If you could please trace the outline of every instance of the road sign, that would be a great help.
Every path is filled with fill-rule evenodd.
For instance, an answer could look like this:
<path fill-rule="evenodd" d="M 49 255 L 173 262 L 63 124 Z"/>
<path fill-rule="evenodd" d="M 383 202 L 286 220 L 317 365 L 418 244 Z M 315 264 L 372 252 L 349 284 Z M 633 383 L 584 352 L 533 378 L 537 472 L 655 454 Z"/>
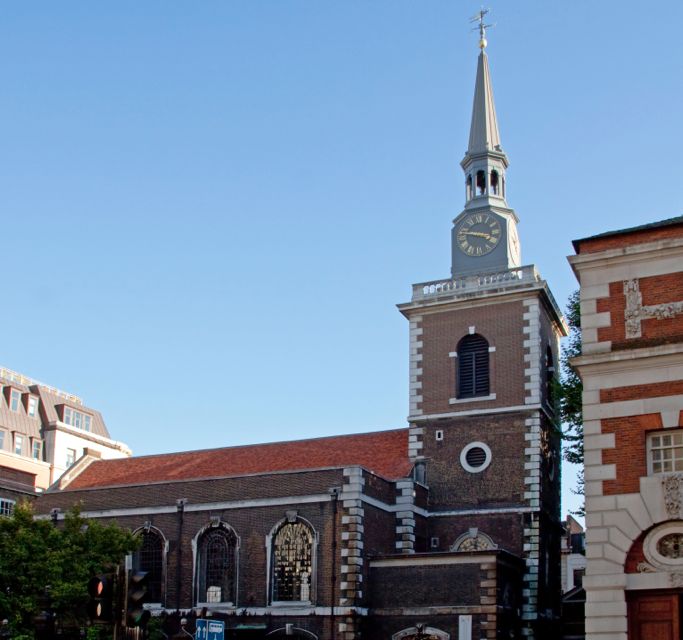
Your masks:
<path fill-rule="evenodd" d="M 225 623 L 222 621 L 218 621 L 202 619 L 196 619 L 196 632 L 195 636 L 196 640 L 224 640 L 225 634 Z"/>

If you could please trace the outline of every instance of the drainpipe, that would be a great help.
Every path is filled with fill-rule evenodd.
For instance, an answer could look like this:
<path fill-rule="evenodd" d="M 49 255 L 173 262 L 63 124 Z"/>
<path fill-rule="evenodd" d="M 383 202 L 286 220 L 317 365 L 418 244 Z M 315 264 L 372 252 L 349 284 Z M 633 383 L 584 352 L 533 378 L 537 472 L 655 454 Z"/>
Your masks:
<path fill-rule="evenodd" d="M 179 499 L 176 501 L 178 520 L 177 536 L 176 569 L 176 610 L 180 612 L 181 598 L 182 574 L 182 545 L 183 522 L 184 511 L 187 500 L 185 499 Z"/>
<path fill-rule="evenodd" d="M 336 589 L 337 541 L 337 523 L 338 501 L 340 491 L 338 487 L 332 487 L 330 491 L 332 502 L 333 513 L 332 528 L 332 546 L 331 569 L 331 612 L 330 616 L 331 626 L 331 640 L 335 640 L 336 635 L 335 622 Z"/>

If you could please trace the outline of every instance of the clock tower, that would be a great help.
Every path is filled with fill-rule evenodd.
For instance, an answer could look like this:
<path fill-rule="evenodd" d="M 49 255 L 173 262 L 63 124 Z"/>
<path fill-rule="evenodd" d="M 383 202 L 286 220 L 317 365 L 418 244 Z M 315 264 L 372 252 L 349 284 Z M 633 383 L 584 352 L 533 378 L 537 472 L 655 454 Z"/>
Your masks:
<path fill-rule="evenodd" d="M 465 176 L 466 203 L 463 212 L 454 219 L 452 233 L 452 265 L 451 272 L 453 277 L 486 271 L 507 270 L 521 265 L 521 256 L 516 226 L 518 221 L 514 211 L 508 207 L 506 199 L 506 171 L 508 167 L 508 159 L 501 146 L 487 56 L 485 52 L 486 41 L 482 22 L 479 54 L 468 149 L 461 163 Z"/>
<path fill-rule="evenodd" d="M 456 555 L 498 549 L 517 557 L 523 569 L 517 602 L 503 602 L 501 611 L 517 620 L 521 635 L 527 638 L 557 637 L 560 597 L 560 430 L 553 389 L 559 355 L 559 341 L 567 329 L 548 286 L 533 265 L 521 265 L 516 215 L 506 202 L 507 155 L 502 150 L 494 105 L 482 19 L 481 34 L 469 145 L 462 163 L 466 182 L 466 203 L 463 212 L 455 219 L 452 234 L 452 277 L 413 285 L 411 301 L 398 306 L 410 324 L 409 450 L 417 480 L 425 485 L 428 497 L 427 528 L 403 545 L 403 552 L 431 551 Z"/>

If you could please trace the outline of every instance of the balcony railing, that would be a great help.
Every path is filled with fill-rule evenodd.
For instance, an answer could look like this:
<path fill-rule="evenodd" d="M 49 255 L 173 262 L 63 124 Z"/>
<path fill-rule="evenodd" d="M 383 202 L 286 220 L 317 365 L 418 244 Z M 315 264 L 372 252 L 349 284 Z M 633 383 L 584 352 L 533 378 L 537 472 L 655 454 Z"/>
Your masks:
<path fill-rule="evenodd" d="M 476 274 L 445 280 L 438 280 L 415 284 L 412 288 L 412 298 L 413 302 L 449 295 L 457 296 L 460 294 L 464 295 L 489 289 L 496 289 L 519 285 L 543 282 L 534 265 L 528 265 L 512 269 L 481 274 Z"/>
<path fill-rule="evenodd" d="M 51 393 L 57 396 L 68 400 L 74 403 L 81 405 L 83 404 L 82 399 L 75 395 L 60 390 L 24 375 L 4 367 L 0 367 L 0 378 L 26 386 L 31 386 L 36 385 L 44 388 Z"/>

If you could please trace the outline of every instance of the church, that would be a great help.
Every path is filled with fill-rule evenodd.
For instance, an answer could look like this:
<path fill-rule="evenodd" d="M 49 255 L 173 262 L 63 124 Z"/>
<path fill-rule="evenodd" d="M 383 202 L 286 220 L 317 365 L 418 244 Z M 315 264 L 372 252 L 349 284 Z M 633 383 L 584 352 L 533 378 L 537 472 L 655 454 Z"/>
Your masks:
<path fill-rule="evenodd" d="M 483 25 L 480 20 L 480 41 L 469 142 L 463 159 L 465 206 L 453 222 L 450 277 L 412 285 L 412 299 L 398 306 L 409 327 L 409 417 L 405 428 L 350 435 L 108 460 L 87 448 L 68 474 L 36 500 L 37 513 L 59 519 L 78 502 L 85 517 L 117 522 L 138 533 L 142 541 L 132 560 L 134 568 L 149 571 L 151 611 L 203 611 L 225 624 L 227 638 L 291 637 L 323 640 L 398 639 L 558 638 L 560 591 L 560 435 L 553 393 L 559 358 L 559 341 L 567 330 L 554 298 L 534 265 L 522 265 L 517 216 L 506 200 L 508 162 L 498 128 Z"/>

